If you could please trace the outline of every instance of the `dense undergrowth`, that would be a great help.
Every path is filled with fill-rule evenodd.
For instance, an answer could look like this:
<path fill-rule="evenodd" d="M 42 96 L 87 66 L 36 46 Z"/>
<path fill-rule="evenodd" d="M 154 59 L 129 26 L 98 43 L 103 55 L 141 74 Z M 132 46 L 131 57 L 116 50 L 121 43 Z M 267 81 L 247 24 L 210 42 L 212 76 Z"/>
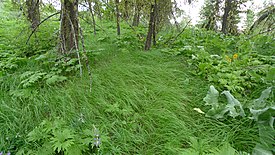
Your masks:
<path fill-rule="evenodd" d="M 160 33 L 159 45 L 149 52 L 142 52 L 146 28 L 139 28 L 134 31 L 126 24 L 122 24 L 122 35 L 117 38 L 115 23 L 108 21 L 98 21 L 97 36 L 93 36 L 90 25 L 81 20 L 81 24 L 84 32 L 85 43 L 92 68 L 92 90 L 90 91 L 90 79 L 85 69 L 83 77 L 79 76 L 79 65 L 76 59 L 70 59 L 58 54 L 57 34 L 59 25 L 56 17 L 42 24 L 35 36 L 26 44 L 30 31 L 23 16 L 8 5 L 4 9 L 1 5 L 0 18 L 1 22 L 0 30 L 0 151 L 21 154 L 172 154 L 246 154 L 253 152 L 257 154 L 261 152 L 274 153 L 274 122 L 274 71 L 274 38 L 260 35 L 249 39 L 245 36 L 227 36 L 214 32 L 208 32 L 200 29 L 188 28 L 176 41 L 172 40 L 175 35 L 171 29 L 168 33 Z M 224 90 L 230 91 L 233 102 L 215 92 Z M 260 97 L 262 91 L 267 88 L 271 89 L 264 97 Z M 240 104 L 246 116 L 241 116 Z M 227 107 L 231 108 L 220 115 Z M 258 110 L 255 116 L 252 110 Z"/>

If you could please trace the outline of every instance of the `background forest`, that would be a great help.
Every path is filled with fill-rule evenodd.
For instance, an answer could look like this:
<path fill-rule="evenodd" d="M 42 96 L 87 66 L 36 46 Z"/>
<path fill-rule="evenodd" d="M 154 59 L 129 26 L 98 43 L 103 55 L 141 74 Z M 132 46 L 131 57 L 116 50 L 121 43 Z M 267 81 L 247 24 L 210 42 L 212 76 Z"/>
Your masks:
<path fill-rule="evenodd" d="M 244 6 L 253 0 L 205 0 L 200 12 L 200 19 L 196 25 L 192 25 L 190 18 L 185 16 L 186 12 L 178 3 L 184 1 L 164 0 L 65 0 L 48 2 L 40 0 L 0 0 L 0 155 L 41 155 L 140 154 L 149 155 L 153 154 L 208 155 L 271 155 L 275 153 L 274 129 L 275 109 L 274 96 L 275 84 L 275 43 L 274 38 L 275 9 L 273 1 L 263 1 L 263 8 L 259 11 Z M 191 5 L 197 0 L 185 0 L 185 5 Z M 240 22 L 244 23 L 244 29 L 239 29 Z M 240 14 L 245 14 L 247 18 L 242 18 Z M 56 6 L 57 1 L 60 5 L 60 9 Z"/>

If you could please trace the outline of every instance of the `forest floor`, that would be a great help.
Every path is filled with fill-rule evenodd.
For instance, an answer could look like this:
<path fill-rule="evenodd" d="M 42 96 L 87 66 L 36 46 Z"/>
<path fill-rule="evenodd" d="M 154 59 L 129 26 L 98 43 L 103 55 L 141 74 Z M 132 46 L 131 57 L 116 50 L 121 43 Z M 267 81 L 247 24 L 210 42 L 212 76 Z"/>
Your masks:
<path fill-rule="evenodd" d="M 54 122 L 57 124 L 64 121 L 66 125 L 59 130 L 67 129 L 73 132 L 76 136 L 84 130 L 98 128 L 101 144 L 98 154 L 149 154 L 195 154 L 223 154 L 216 150 L 232 150 L 251 152 L 255 145 L 259 141 L 257 125 L 252 120 L 244 118 L 219 120 L 207 117 L 201 112 L 193 109 L 206 106 L 203 99 L 206 95 L 211 83 L 195 73 L 194 66 L 187 61 L 190 57 L 181 56 L 165 53 L 162 48 L 155 48 L 147 52 L 135 47 L 131 49 L 130 44 L 136 43 L 131 37 L 132 32 L 130 28 L 122 30 L 126 34 L 121 37 L 116 37 L 114 23 L 108 22 L 99 24 L 106 29 L 98 34 L 95 38 L 90 31 L 90 25 L 83 24 L 85 43 L 90 61 L 92 77 L 92 88 L 90 92 L 90 78 L 84 66 L 84 75 L 80 78 L 78 69 L 72 64 L 60 64 L 56 46 L 57 40 L 55 34 L 59 25 L 57 20 L 46 22 L 39 29 L 36 36 L 26 46 L 26 41 L 31 31 L 22 31 L 28 27 L 24 19 L 18 19 L 18 14 L 14 14 L 9 17 L 1 15 L 1 2 L 0 4 L 0 18 L 2 22 L 0 26 L 0 67 L 0 112 L 0 151 L 22 152 L 32 150 L 34 155 L 49 143 L 52 148 L 54 137 L 50 138 L 41 133 L 49 130 L 44 121 Z M 209 41 L 212 46 L 211 37 L 206 34 L 207 39 L 201 40 L 192 39 L 200 44 Z M 49 84 L 49 78 L 53 73 L 56 78 L 54 85 Z M 218 43 L 213 48 L 221 46 L 217 38 L 213 38 Z M 34 138 L 39 139 L 33 144 Z"/>

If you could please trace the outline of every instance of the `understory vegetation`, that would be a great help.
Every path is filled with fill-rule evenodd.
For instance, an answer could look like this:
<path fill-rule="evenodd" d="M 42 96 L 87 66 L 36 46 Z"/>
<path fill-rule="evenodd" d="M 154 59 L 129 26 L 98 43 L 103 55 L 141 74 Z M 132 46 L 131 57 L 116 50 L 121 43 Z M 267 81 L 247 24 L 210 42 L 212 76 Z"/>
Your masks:
<path fill-rule="evenodd" d="M 41 24 L 33 36 L 29 37 L 32 32 L 29 28 L 28 21 L 9 3 L 0 2 L 0 8 L 0 151 L 4 154 L 10 153 L 18 155 L 29 154 L 45 155 L 58 154 L 78 155 L 83 154 L 146 154 L 215 155 L 234 155 L 263 154 L 270 155 L 275 153 L 274 126 L 275 106 L 274 102 L 275 82 L 275 43 L 273 35 L 243 35 L 233 36 L 189 26 L 176 38 L 177 32 L 174 28 L 168 27 L 158 33 L 158 44 L 149 51 L 143 51 L 147 28 L 141 26 L 133 29 L 125 22 L 121 22 L 121 36 L 116 36 L 116 23 L 109 20 L 98 20 L 95 37 L 91 28 L 91 24 L 87 22 L 84 11 L 79 13 L 84 17 L 79 21 L 83 32 L 85 47 L 80 44 L 79 54 L 87 56 L 91 67 L 89 72 L 85 63 L 80 64 L 78 57 L 69 57 L 58 52 L 59 14 Z M 50 14 L 44 13 L 40 18 L 45 18 Z"/>

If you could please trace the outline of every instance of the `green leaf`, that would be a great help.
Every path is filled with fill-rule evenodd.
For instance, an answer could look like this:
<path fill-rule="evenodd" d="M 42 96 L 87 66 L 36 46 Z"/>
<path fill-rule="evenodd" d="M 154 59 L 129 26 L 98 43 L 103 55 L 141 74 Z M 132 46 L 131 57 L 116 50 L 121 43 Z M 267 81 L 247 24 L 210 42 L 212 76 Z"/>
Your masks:
<path fill-rule="evenodd" d="M 228 103 L 223 111 L 223 113 L 229 112 L 229 116 L 233 117 L 234 118 L 238 116 L 240 116 L 244 117 L 245 115 L 243 108 L 239 101 L 236 99 L 234 97 L 229 91 L 224 91 L 220 94 L 224 94 L 226 96 Z"/>
<path fill-rule="evenodd" d="M 206 102 L 205 105 L 210 105 L 211 107 L 211 108 L 206 114 L 206 116 L 215 118 L 216 119 L 223 118 L 224 113 L 223 112 L 223 107 L 218 103 L 219 93 L 215 88 L 215 87 L 211 85 L 209 90 L 206 96 L 206 97 L 202 100 Z"/>
<path fill-rule="evenodd" d="M 254 147 L 252 155 L 273 155 L 271 151 L 266 150 L 259 144 L 257 144 L 255 148 Z"/>
<path fill-rule="evenodd" d="M 213 154 L 216 155 L 235 155 L 236 154 L 236 150 L 232 147 L 231 148 L 230 144 L 227 143 L 221 147 L 218 151 Z"/>
<path fill-rule="evenodd" d="M 63 82 L 63 81 L 67 80 L 67 77 L 64 76 L 54 75 L 52 76 L 46 80 L 46 84 L 51 85 L 55 84 L 59 82 Z"/>
<path fill-rule="evenodd" d="M 81 145 L 75 145 L 77 144 L 73 145 L 67 149 L 67 152 L 66 150 L 65 155 L 82 155 L 82 150 L 84 149 L 79 146 Z"/>
<path fill-rule="evenodd" d="M 215 88 L 215 87 L 211 85 L 207 95 L 206 96 L 203 100 L 204 101 L 207 103 L 204 105 L 210 105 L 214 107 L 215 108 L 219 107 L 218 106 L 218 101 L 219 93 Z"/>
<path fill-rule="evenodd" d="M 270 96 L 272 91 L 272 87 L 270 87 L 268 88 L 263 91 L 262 90 L 261 96 L 257 99 L 254 100 L 251 106 L 251 108 L 258 109 L 266 107 L 267 100 Z"/>
<path fill-rule="evenodd" d="M 266 77 L 266 81 L 270 82 L 274 82 L 275 80 L 275 67 L 272 67 L 268 72 Z"/>

